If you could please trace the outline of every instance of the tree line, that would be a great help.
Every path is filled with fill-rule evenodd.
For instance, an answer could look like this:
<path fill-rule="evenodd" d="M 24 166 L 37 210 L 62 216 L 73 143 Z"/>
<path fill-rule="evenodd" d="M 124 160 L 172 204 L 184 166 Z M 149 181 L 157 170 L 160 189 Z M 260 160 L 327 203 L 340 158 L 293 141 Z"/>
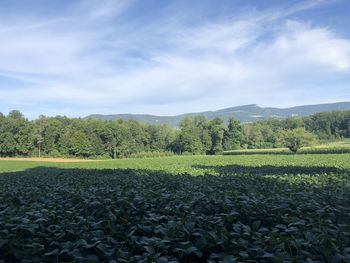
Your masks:
<path fill-rule="evenodd" d="M 325 141 L 336 140 L 343 138 L 350 138 L 350 111 L 323 112 L 306 117 L 297 117 L 282 119 L 273 119 L 251 123 L 241 123 L 232 117 L 227 125 L 219 118 L 209 120 L 201 116 L 184 118 L 180 123 L 178 129 L 164 125 L 154 125 L 146 124 L 132 120 L 119 120 L 115 121 L 93 120 L 77 118 L 68 118 L 63 116 L 49 117 L 41 116 L 37 119 L 32 121 L 25 118 L 21 112 L 13 110 L 6 116 L 0 113 L 0 156 L 6 157 L 19 156 L 83 157 L 120 158 L 141 154 L 153 153 L 162 154 L 219 154 L 226 150 L 245 149 L 253 149 L 287 147 L 295 153 L 302 146 L 317 140 Z"/>

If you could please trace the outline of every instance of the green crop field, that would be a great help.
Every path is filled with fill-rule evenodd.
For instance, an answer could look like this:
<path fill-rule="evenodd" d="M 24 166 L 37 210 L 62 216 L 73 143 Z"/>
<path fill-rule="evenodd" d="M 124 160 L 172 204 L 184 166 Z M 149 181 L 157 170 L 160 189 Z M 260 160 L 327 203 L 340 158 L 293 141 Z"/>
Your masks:
<path fill-rule="evenodd" d="M 344 141 L 339 141 L 317 145 L 306 147 L 304 147 L 299 150 L 299 154 L 327 154 L 346 153 L 350 153 L 350 140 L 342 140 Z M 225 151 L 223 155 L 240 155 L 261 154 L 284 154 L 282 155 L 290 154 L 294 154 L 287 148 L 272 148 L 268 149 L 249 149 L 237 150 Z"/>
<path fill-rule="evenodd" d="M 332 154 L 254 155 L 215 156 L 184 156 L 73 163 L 68 163 L 4 160 L 0 160 L 0 261 L 13 262 L 94 262 L 98 261 L 107 262 L 350 262 L 350 154 Z"/>

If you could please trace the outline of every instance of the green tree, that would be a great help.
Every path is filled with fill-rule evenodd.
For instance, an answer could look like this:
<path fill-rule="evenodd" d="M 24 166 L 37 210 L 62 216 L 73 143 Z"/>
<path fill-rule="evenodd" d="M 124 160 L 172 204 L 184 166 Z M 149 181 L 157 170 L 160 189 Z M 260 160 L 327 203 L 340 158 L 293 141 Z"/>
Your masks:
<path fill-rule="evenodd" d="M 147 125 L 147 130 L 149 137 L 148 145 L 148 149 L 152 151 L 165 151 L 175 138 L 175 135 L 169 127 L 165 125 Z"/>
<path fill-rule="evenodd" d="M 39 124 L 35 125 L 34 134 L 34 142 L 37 147 L 38 151 L 38 157 L 40 158 L 41 156 L 43 140 L 44 140 L 43 135 L 43 125 L 42 127 L 41 123 L 37 123 Z"/>
<path fill-rule="evenodd" d="M 279 124 L 280 122 L 279 128 L 282 128 L 286 130 L 290 129 L 294 129 L 302 127 L 304 127 L 304 122 L 302 118 L 294 117 L 289 117 L 285 119 L 280 121 Z"/>
<path fill-rule="evenodd" d="M 219 118 L 214 118 L 214 119 L 210 121 L 210 131 L 211 139 L 212 143 L 211 148 L 209 153 L 212 154 L 219 154 L 223 152 L 223 146 L 222 146 L 225 130 L 225 128 L 223 120 Z"/>
<path fill-rule="evenodd" d="M 193 121 L 194 121 L 195 126 L 198 128 L 200 140 L 202 145 L 202 152 L 205 153 L 209 153 L 211 149 L 212 144 L 212 140 L 210 130 L 210 122 L 203 116 L 196 116 Z"/>
<path fill-rule="evenodd" d="M 261 124 L 257 123 L 258 124 L 248 124 L 243 126 L 243 142 L 244 148 L 253 149 L 257 149 L 262 147 L 264 140 L 261 130 Z"/>
<path fill-rule="evenodd" d="M 25 118 L 24 117 L 22 113 L 20 111 L 16 110 L 13 110 L 9 112 L 8 117 L 8 118 L 21 120 Z"/>
<path fill-rule="evenodd" d="M 70 140 L 69 138 L 68 150 L 71 155 L 79 156 L 84 157 L 89 157 L 93 155 L 93 150 L 94 152 L 93 146 L 90 140 L 86 135 L 84 132 L 77 130 L 79 131 L 74 131 L 71 135 Z"/>
<path fill-rule="evenodd" d="M 33 126 L 31 122 L 24 118 L 22 113 L 15 110 L 10 112 L 6 118 L 2 117 L 0 128 L 0 155 L 5 156 L 14 156 L 21 155 L 25 156 L 30 154 L 34 147 L 34 137 Z"/>
<path fill-rule="evenodd" d="M 109 156 L 111 158 L 116 159 L 117 157 L 117 143 L 115 134 L 115 130 L 116 122 L 106 121 L 97 121 L 96 124 L 96 132 L 98 135 L 100 139 L 104 149 L 105 154 Z"/>
<path fill-rule="evenodd" d="M 305 128 L 294 128 L 296 129 L 287 130 L 283 130 L 281 133 L 281 138 L 285 147 L 289 148 L 293 153 L 297 153 L 297 152 L 301 147 L 311 145 L 315 140 L 315 135 L 312 133 L 305 130 Z"/>
<path fill-rule="evenodd" d="M 242 138 L 242 128 L 239 122 L 239 121 L 234 118 L 230 118 L 228 126 L 224 133 L 223 142 L 223 146 L 224 150 L 230 150 L 239 149 L 241 144 Z"/>
<path fill-rule="evenodd" d="M 185 117 L 180 123 L 180 129 L 181 129 L 178 140 L 181 149 L 181 153 L 187 152 L 190 153 L 195 154 L 199 154 L 203 153 L 203 146 L 200 137 L 201 133 L 201 129 L 197 126 L 196 125 L 192 117 Z"/>

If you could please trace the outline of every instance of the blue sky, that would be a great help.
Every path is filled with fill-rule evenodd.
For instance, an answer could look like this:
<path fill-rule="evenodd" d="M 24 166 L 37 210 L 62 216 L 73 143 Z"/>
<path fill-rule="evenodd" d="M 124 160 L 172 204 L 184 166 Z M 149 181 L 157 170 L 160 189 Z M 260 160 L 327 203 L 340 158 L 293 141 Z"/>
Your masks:
<path fill-rule="evenodd" d="M 34 118 L 41 114 L 48 115 L 84 116 L 94 113 L 110 114 L 115 113 L 145 113 L 165 115 L 212 110 L 239 105 L 256 103 L 262 106 L 288 107 L 297 105 L 323 103 L 350 100 L 350 4 L 348 0 L 314 0 L 310 1 L 276 0 L 192 0 L 146 0 L 49 0 L 0 0 L 0 112 L 7 113 L 12 109 L 20 109 L 28 118 Z"/>

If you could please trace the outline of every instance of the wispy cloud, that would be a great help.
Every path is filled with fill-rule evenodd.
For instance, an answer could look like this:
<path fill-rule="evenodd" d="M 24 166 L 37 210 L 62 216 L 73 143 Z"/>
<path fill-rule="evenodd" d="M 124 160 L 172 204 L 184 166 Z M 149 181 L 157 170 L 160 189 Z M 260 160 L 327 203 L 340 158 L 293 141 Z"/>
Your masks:
<path fill-rule="evenodd" d="M 254 8 L 239 14 L 226 14 L 217 19 L 208 19 L 191 25 L 184 23 L 181 17 L 169 17 L 157 10 L 151 23 L 143 23 L 142 13 L 130 15 L 137 4 L 131 0 L 119 1 L 103 1 L 89 0 L 79 2 L 67 11 L 44 19 L 39 15 L 20 19 L 12 24 L 0 27 L 0 102 L 8 108 L 18 106 L 33 115 L 42 113 L 53 114 L 84 115 L 91 113 L 142 112 L 161 114 L 173 114 L 189 111 L 213 109 L 247 103 L 259 103 L 264 105 L 287 106 L 298 104 L 343 99 L 350 99 L 350 95 L 344 87 L 349 84 L 350 62 L 350 40 L 337 34 L 334 30 L 296 17 L 300 13 L 327 5 L 330 1 L 307 1 L 291 5 L 258 10 Z M 1 82 L 1 75 L 22 82 L 16 85 Z M 338 87 L 339 92 L 319 92 L 332 88 Z M 189 8 L 186 13 L 196 12 Z"/>

